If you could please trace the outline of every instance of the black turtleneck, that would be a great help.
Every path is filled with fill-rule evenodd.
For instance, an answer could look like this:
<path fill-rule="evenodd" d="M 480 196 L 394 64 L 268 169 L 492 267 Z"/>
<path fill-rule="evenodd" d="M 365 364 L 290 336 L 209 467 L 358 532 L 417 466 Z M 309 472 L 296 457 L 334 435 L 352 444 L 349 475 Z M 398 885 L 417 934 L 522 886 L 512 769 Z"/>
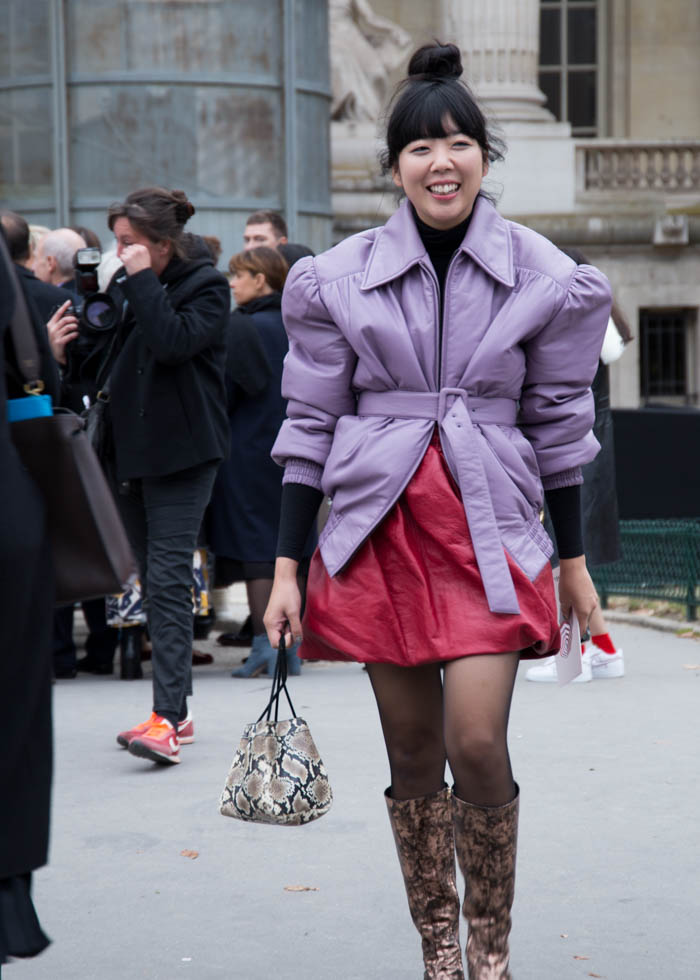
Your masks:
<path fill-rule="evenodd" d="M 416 226 L 437 276 L 442 302 L 447 271 L 451 259 L 463 241 L 471 220 L 471 214 L 463 221 L 454 227 L 444 230 L 436 229 L 428 225 L 419 218 L 412 205 L 411 208 Z"/>

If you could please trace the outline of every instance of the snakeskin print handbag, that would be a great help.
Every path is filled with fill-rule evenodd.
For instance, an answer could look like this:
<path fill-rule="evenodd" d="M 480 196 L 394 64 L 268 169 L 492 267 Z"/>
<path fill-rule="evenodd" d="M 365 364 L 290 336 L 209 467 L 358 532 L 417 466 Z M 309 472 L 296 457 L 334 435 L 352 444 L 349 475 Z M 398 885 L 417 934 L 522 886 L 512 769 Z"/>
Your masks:
<path fill-rule="evenodd" d="M 333 796 L 327 773 L 306 722 L 296 714 L 286 686 L 287 664 L 284 638 L 280 642 L 269 702 L 257 721 L 246 726 L 236 752 L 221 796 L 219 809 L 221 814 L 245 821 L 287 825 L 299 825 L 318 819 L 330 809 Z M 289 720 L 278 720 L 279 702 L 283 691 L 293 715 Z"/>

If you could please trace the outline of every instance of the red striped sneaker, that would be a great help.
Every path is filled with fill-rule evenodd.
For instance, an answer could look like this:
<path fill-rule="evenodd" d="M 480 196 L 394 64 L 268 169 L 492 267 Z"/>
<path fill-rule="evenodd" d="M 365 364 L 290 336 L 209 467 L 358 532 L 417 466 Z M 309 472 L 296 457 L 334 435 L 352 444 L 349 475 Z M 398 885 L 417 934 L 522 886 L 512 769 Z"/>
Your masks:
<path fill-rule="evenodd" d="M 131 754 L 162 764 L 175 764 L 180 762 L 179 751 L 179 741 L 177 733 L 171 722 L 156 714 L 150 727 L 144 732 L 133 738 L 129 743 L 128 749 Z"/>
<path fill-rule="evenodd" d="M 147 721 L 143 722 L 131 729 L 119 733 L 116 738 L 118 744 L 124 748 L 127 749 L 131 740 L 139 735 L 143 734 L 153 723 L 158 717 L 154 711 Z M 190 744 L 194 742 L 194 731 L 193 718 L 189 710 L 186 718 L 178 722 L 178 737 L 180 744 Z"/>
<path fill-rule="evenodd" d="M 186 744 L 190 744 L 194 742 L 194 730 L 193 719 L 189 709 L 186 718 L 178 722 L 178 738 L 181 745 Z"/>
<path fill-rule="evenodd" d="M 128 748 L 129 744 L 132 739 L 148 730 L 158 716 L 153 712 L 147 720 L 131 729 L 123 731 L 117 735 L 116 739 L 118 744 L 124 748 Z"/>

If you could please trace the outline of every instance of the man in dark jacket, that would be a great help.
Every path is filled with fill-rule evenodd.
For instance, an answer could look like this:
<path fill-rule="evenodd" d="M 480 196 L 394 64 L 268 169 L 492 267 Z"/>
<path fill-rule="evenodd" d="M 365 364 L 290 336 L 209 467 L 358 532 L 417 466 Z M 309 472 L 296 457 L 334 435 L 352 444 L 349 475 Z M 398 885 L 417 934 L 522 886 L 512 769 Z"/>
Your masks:
<path fill-rule="evenodd" d="M 73 298 L 68 290 L 37 278 L 29 266 L 31 255 L 29 225 L 22 216 L 12 211 L 1 211 L 0 217 L 11 257 L 15 264 L 26 295 L 34 303 L 44 325 L 60 305 Z"/>

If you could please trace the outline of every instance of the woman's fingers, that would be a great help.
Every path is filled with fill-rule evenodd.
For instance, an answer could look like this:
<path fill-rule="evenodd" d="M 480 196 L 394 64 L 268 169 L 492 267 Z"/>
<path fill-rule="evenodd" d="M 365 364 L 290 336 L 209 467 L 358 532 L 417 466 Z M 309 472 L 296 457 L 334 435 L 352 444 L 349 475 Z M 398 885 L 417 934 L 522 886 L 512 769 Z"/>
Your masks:
<path fill-rule="evenodd" d="M 301 639 L 301 624 L 300 619 L 301 599 L 300 594 L 296 581 L 282 582 L 276 580 L 263 620 L 267 631 L 270 644 L 275 647 L 279 644 L 280 638 L 284 632 L 286 645 L 290 645 L 297 639 Z"/>

